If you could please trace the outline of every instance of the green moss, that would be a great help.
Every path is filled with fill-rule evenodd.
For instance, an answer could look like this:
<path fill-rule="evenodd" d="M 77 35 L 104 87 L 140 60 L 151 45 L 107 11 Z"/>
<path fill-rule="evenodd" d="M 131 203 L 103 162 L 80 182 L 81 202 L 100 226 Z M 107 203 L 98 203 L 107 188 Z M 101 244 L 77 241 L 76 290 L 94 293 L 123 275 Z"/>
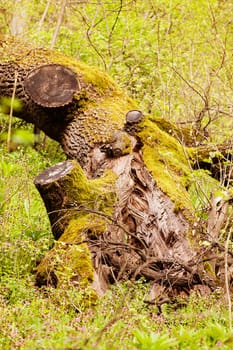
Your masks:
<path fill-rule="evenodd" d="M 82 244 L 78 245 L 70 245 L 65 249 L 58 248 L 56 251 L 58 260 L 57 265 L 53 270 L 56 275 L 58 279 L 58 287 L 71 282 L 77 286 L 77 287 L 81 288 L 85 287 L 89 285 L 93 282 L 94 275 L 94 271 L 91 262 L 91 258 L 89 250 L 86 244 Z"/>
<path fill-rule="evenodd" d="M 56 287 L 58 288 L 72 285 L 78 288 L 78 290 L 83 292 L 83 302 L 88 302 L 88 306 L 96 301 L 97 297 L 96 291 L 91 286 L 94 279 L 94 269 L 92 265 L 91 254 L 86 243 L 82 243 L 85 223 L 89 222 L 84 216 L 82 220 L 71 220 L 64 233 L 56 243 L 53 249 L 45 257 L 37 268 L 37 281 L 39 279 L 49 284 L 56 282 Z"/>
<path fill-rule="evenodd" d="M 163 192 L 167 194 L 174 202 L 177 210 L 181 209 L 186 216 L 190 216 L 193 211 L 193 207 L 188 193 L 185 188 L 187 184 L 190 171 L 188 160 L 186 156 L 185 150 L 177 140 L 164 131 L 159 128 L 153 118 L 145 117 L 140 125 L 141 129 L 140 136 L 143 142 L 143 150 L 142 148 L 144 162 L 151 173 L 157 184 Z"/>
<path fill-rule="evenodd" d="M 135 109 L 137 108 L 136 103 L 132 100 L 124 93 L 120 90 L 115 90 L 115 91 L 111 93 L 107 96 L 99 103 L 99 105 L 103 110 L 107 110 L 112 121 L 118 123 L 118 127 L 122 128 L 125 122 L 125 118 L 126 114 L 129 110 Z"/>
<path fill-rule="evenodd" d="M 72 217 L 75 218 L 75 226 L 74 228 L 71 221 L 68 227 L 60 238 L 60 240 L 67 242 L 80 242 L 83 238 L 85 236 L 93 237 L 103 233 L 106 228 L 109 221 L 108 217 L 112 216 L 114 208 L 117 198 L 116 199 L 115 186 L 116 176 L 112 171 L 108 170 L 105 173 L 101 178 L 88 180 L 85 175 L 80 165 L 76 161 L 72 161 L 76 164 L 76 168 L 74 174 L 69 175 L 67 181 L 67 189 L 68 197 L 76 204 L 72 212 Z"/>
<path fill-rule="evenodd" d="M 76 280 L 80 286 L 86 285 L 93 281 L 94 271 L 91 261 L 91 255 L 86 243 L 81 243 L 84 239 L 84 230 L 85 224 L 87 225 L 88 221 L 85 217 L 83 220 L 71 220 L 64 233 L 55 244 L 54 248 L 50 251 L 46 257 L 37 268 L 37 273 L 48 275 L 44 277 L 48 279 L 50 273 L 54 273 L 57 278 L 57 285 L 59 286 L 72 280 Z"/>
<path fill-rule="evenodd" d="M 94 179 L 88 179 L 80 165 L 77 161 L 74 160 L 72 161 L 75 166 L 75 170 L 71 173 L 66 176 L 65 185 L 69 199 L 76 205 L 77 211 L 76 217 L 84 212 L 90 210 L 98 211 L 102 213 L 110 216 L 113 212 L 114 205 L 116 201 L 115 186 L 116 179 L 116 175 L 110 170 L 106 170 L 104 174 L 100 178 Z"/>
<path fill-rule="evenodd" d="M 127 133 L 124 133 L 120 141 L 121 141 L 122 145 L 122 153 L 123 155 L 128 154 L 130 154 L 131 153 L 133 149 L 131 140 L 128 135 Z"/>
<path fill-rule="evenodd" d="M 160 129 L 165 132 L 174 137 L 178 140 L 183 144 L 187 146 L 192 145 L 194 141 L 193 134 L 193 128 L 192 128 L 185 126 L 179 126 L 173 123 L 166 119 L 160 117 L 154 116 L 153 115 L 153 120 Z M 195 141 L 197 141 L 197 137 L 196 136 Z"/>
<path fill-rule="evenodd" d="M 87 213 L 80 212 L 77 214 L 77 218 L 70 221 L 68 226 L 62 235 L 59 239 L 60 243 L 61 242 L 80 244 L 83 240 L 97 236 L 104 232 L 106 226 L 109 221 L 104 216 L 100 216 L 100 214 L 92 213 Z"/>
<path fill-rule="evenodd" d="M 84 80 L 88 83 L 94 84 L 98 89 L 98 92 L 104 94 L 107 89 L 109 89 L 113 91 L 119 88 L 114 80 L 109 77 L 106 73 L 100 70 L 95 67 L 90 67 L 89 65 L 87 70 L 87 65 L 83 70 L 85 73 L 83 76 Z M 84 68 L 84 64 L 83 67 Z"/>

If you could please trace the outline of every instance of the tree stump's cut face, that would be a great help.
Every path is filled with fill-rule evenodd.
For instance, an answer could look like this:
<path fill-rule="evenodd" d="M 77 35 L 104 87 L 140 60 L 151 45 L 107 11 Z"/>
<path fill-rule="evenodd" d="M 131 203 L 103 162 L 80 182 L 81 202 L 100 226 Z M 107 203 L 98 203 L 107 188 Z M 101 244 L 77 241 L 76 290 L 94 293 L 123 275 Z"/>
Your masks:
<path fill-rule="evenodd" d="M 44 107 L 61 107 L 71 102 L 72 101 L 74 92 L 80 89 L 78 81 L 74 73 L 69 69 L 61 65 L 57 64 L 48 64 L 39 67 L 31 71 L 26 78 L 24 82 L 24 86 L 27 93 L 31 98 L 35 102 L 40 105 Z"/>

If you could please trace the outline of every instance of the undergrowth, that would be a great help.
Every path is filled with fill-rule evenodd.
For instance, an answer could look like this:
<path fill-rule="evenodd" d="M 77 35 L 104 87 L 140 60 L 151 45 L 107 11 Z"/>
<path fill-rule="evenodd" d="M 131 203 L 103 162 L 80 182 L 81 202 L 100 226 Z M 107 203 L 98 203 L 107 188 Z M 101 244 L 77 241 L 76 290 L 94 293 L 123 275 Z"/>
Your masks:
<path fill-rule="evenodd" d="M 55 144 L 48 142 L 49 156 L 46 150 L 36 150 L 30 147 L 22 147 L 11 153 L 7 153 L 2 146 L 1 152 L 0 193 L 1 198 L 0 217 L 0 239 L 1 243 L 0 262 L 0 349 L 7 349 L 139 349 L 143 350 L 156 349 L 233 349 L 233 338 L 228 326 L 229 322 L 227 306 L 223 296 L 216 293 L 206 300 L 193 293 L 185 307 L 179 308 L 166 304 L 162 305 L 162 310 L 158 310 L 156 306 L 147 303 L 149 285 L 140 280 L 134 283 L 130 282 L 113 286 L 97 303 L 93 309 L 84 309 L 81 292 L 69 285 L 56 289 L 49 288 L 39 289 L 35 287 L 33 271 L 36 265 L 53 243 L 48 218 L 41 199 L 33 184 L 33 180 L 36 175 L 47 167 L 62 160 L 62 155 Z"/>

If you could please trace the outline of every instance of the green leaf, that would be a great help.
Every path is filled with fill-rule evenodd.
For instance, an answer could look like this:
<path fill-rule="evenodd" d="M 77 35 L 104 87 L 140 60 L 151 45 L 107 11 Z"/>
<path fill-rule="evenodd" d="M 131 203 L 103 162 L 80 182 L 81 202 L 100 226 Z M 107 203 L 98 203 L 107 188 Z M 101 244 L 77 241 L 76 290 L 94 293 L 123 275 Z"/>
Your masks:
<path fill-rule="evenodd" d="M 133 333 L 135 337 L 133 342 L 137 349 L 142 350 L 164 350 L 169 349 L 175 347 L 178 343 L 176 339 L 172 338 L 167 334 L 163 334 L 161 335 L 158 333 L 147 333 L 143 331 L 137 329 L 133 331 Z"/>

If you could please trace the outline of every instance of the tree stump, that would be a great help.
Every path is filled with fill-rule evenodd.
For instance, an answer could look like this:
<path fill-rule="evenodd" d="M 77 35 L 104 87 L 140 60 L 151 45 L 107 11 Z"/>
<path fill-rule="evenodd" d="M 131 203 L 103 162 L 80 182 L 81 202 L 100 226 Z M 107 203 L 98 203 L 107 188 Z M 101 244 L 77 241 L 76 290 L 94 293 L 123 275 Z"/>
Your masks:
<path fill-rule="evenodd" d="M 56 240 L 61 236 L 69 222 L 72 216 L 72 211 L 69 212 L 69 201 L 72 193 L 70 189 L 72 186 L 72 179 L 70 174 L 74 168 L 74 164 L 70 161 L 66 161 L 68 162 L 60 163 L 46 170 L 41 174 L 37 176 L 34 182 L 44 202 L 48 215 L 50 222 L 53 235 Z"/>
<path fill-rule="evenodd" d="M 111 157 L 105 154 L 101 160 L 103 175 L 96 179 L 87 179 L 85 174 L 77 162 L 73 161 L 67 161 L 49 168 L 35 179 L 35 183 L 44 201 L 50 220 L 53 234 L 57 242 L 53 249 L 38 266 L 36 279 L 39 286 L 44 284 L 61 285 L 66 281 L 77 283 L 83 280 L 82 274 L 78 268 L 79 264 L 89 267 L 88 281 L 98 295 L 103 295 L 108 285 L 123 280 L 143 278 L 147 280 L 173 290 L 180 291 L 191 289 L 196 285 L 205 284 L 212 286 L 214 282 L 204 272 L 203 266 L 195 264 L 198 258 L 196 252 L 190 244 L 187 235 L 190 225 L 181 212 L 177 213 L 173 202 L 157 186 L 144 164 L 139 151 L 133 152 L 119 157 Z M 80 256 L 72 251 L 85 245 L 85 253 Z M 62 269 L 66 270 L 65 276 L 60 274 Z M 64 254 L 64 247 L 66 247 L 65 259 L 61 258 Z M 87 282 L 85 273 L 85 283 L 80 283 L 86 286 Z M 62 246 L 62 252 L 57 248 Z M 72 269 L 68 274 L 67 270 Z"/>
<path fill-rule="evenodd" d="M 105 228 L 110 217 L 115 199 L 114 188 L 112 188 L 113 182 L 115 178 L 110 172 L 106 172 L 102 179 L 88 180 L 85 175 L 79 164 L 75 161 L 69 160 L 58 164 L 46 170 L 35 179 L 35 184 L 45 204 L 50 221 L 53 234 L 56 242 L 54 247 L 42 261 L 37 268 L 36 280 L 38 286 L 47 285 L 57 286 L 66 283 L 72 283 L 81 287 L 86 287 L 93 282 L 98 293 L 101 294 L 104 286 L 97 283 L 96 273 L 92 265 L 91 256 L 91 251 L 88 247 L 89 241 L 89 237 L 98 236 Z"/>

